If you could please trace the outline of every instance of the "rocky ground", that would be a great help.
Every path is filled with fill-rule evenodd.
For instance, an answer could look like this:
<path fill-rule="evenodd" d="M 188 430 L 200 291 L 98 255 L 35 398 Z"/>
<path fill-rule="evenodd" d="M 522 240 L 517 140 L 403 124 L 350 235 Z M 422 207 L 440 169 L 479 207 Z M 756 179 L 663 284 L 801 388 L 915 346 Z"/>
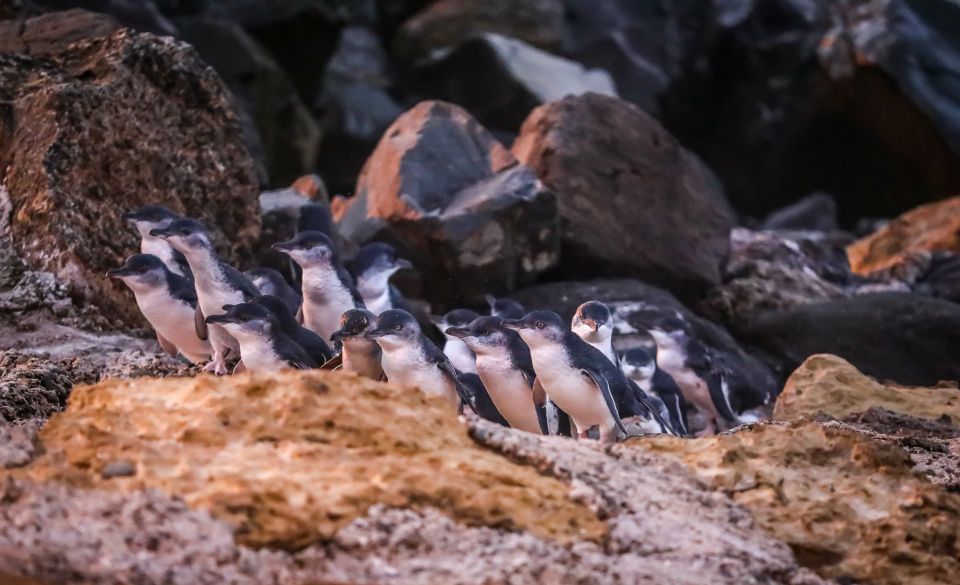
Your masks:
<path fill-rule="evenodd" d="M 0 583 L 86 583 L 351 583 L 953 583 L 960 572 L 960 128 L 953 80 L 960 54 L 951 34 L 960 24 L 960 10 L 949 0 L 789 0 L 668 3 L 620 0 L 257 1 L 228 2 L 0 0 Z M 128 291 L 104 275 L 137 247 L 121 212 L 154 201 L 209 223 L 223 258 L 241 267 L 287 265 L 268 245 L 291 235 L 303 204 L 329 204 L 346 255 L 370 240 L 387 240 L 416 265 L 397 282 L 423 312 L 484 306 L 484 294 L 510 295 L 531 308 L 551 308 L 568 317 L 583 300 L 598 299 L 612 307 L 619 350 L 651 343 L 645 331 L 664 316 L 676 317 L 729 385 L 733 408 L 770 417 L 705 439 L 634 438 L 614 446 L 526 435 L 469 418 L 457 420 L 413 390 L 324 372 L 214 378 L 161 352 Z"/>

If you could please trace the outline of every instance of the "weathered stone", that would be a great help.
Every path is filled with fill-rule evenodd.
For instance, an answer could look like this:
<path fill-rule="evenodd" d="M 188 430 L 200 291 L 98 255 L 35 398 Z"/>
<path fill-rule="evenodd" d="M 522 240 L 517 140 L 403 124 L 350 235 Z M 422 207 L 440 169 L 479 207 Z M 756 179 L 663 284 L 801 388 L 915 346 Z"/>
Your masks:
<path fill-rule="evenodd" d="M 530 282 L 557 261 L 558 236 L 555 198 L 543 186 L 530 169 L 520 163 L 462 108 L 444 102 L 426 101 L 405 113 L 388 129 L 364 167 L 353 198 L 333 208 L 341 232 L 348 239 L 360 244 L 375 239 L 389 241 L 424 274 L 429 276 L 424 291 L 430 301 L 440 305 L 436 308 L 482 302 L 484 294 L 500 294 Z"/>
<path fill-rule="evenodd" d="M 587 69 L 575 62 L 550 54 L 521 41 L 493 33 L 486 33 L 466 39 L 452 51 L 419 66 L 414 74 L 414 85 L 421 94 L 455 103 L 467 109 L 485 126 L 509 132 L 516 132 L 530 112 L 537 106 L 572 95 L 580 95 L 590 92 L 612 96 L 618 95 L 609 74 L 600 69 Z"/>
<path fill-rule="evenodd" d="M 107 36 L 121 29 L 122 25 L 110 16 L 84 10 L 75 9 L 61 13 L 43 14 L 24 20 L 0 21 L 0 53 L 17 53 L 35 55 L 41 55 L 59 52 L 68 48 L 70 44 L 90 38 Z"/>
<path fill-rule="evenodd" d="M 760 424 L 709 439 L 693 440 L 654 438 L 617 447 L 624 449 L 635 448 L 676 457 L 687 464 L 702 481 L 749 509 L 755 520 L 772 534 L 791 545 L 799 563 L 826 578 L 883 585 L 907 583 L 948 583 L 960 568 L 960 494 L 950 494 L 913 473 L 911 460 L 903 449 L 864 437 L 855 432 L 810 423 L 794 425 Z"/>
<path fill-rule="evenodd" d="M 888 270 L 908 260 L 911 255 L 922 252 L 945 251 L 960 254 L 960 196 L 918 207 L 908 212 L 890 222 L 876 232 L 853 243 L 847 249 L 851 266 L 854 271 L 865 275 L 884 270 Z"/>
<path fill-rule="evenodd" d="M 203 60 L 212 66 L 230 89 L 238 104 L 253 120 L 258 134 L 257 144 L 262 147 L 265 169 L 271 185 L 283 185 L 312 170 L 319 148 L 321 134 L 306 105 L 302 102 L 293 85 L 270 54 L 236 23 L 211 17 L 181 18 L 176 22 L 181 31 L 181 37 L 195 48 Z"/>
<path fill-rule="evenodd" d="M 631 276 L 640 278 L 688 298 L 720 282 L 720 270 L 728 249 L 728 237 L 735 218 L 714 175 L 693 155 L 685 150 L 658 122 L 627 102 L 606 96 L 591 94 L 570 97 L 538 107 L 526 120 L 512 150 L 519 160 L 532 168 L 557 197 L 563 232 L 563 266 L 568 276 L 578 278 L 593 276 Z"/>
<path fill-rule="evenodd" d="M 464 39 L 476 33 L 491 32 L 519 39 L 538 47 L 550 49 L 560 46 L 563 30 L 564 9 L 562 0 L 530 0 L 520 3 L 509 0 L 439 0 L 428 5 L 421 11 L 405 22 L 395 36 L 393 45 L 395 54 L 402 60 L 412 60 L 429 55 L 432 51 L 456 46 Z"/>
<path fill-rule="evenodd" d="M 832 232 L 839 229 L 836 201 L 831 194 L 820 192 L 816 192 L 804 197 L 793 203 L 769 214 L 760 225 L 758 229 L 767 230 L 804 230 L 826 232 Z"/>
<path fill-rule="evenodd" d="M 722 372 L 729 386 L 731 403 L 737 413 L 772 402 L 780 388 L 769 367 L 743 349 L 724 328 L 694 314 L 668 292 L 636 280 L 621 279 L 583 282 L 561 282 L 533 286 L 511 293 L 511 297 L 522 303 L 528 310 L 547 309 L 556 311 L 566 319 L 570 319 L 578 306 L 587 300 L 597 300 L 610 306 L 613 314 L 614 344 L 619 351 L 639 346 L 648 346 L 654 342 L 646 332 L 664 318 L 678 318 L 683 325 L 685 333 L 703 347 L 715 371 Z"/>
<path fill-rule="evenodd" d="M 325 70 L 322 92 L 315 99 L 314 105 L 324 132 L 326 147 L 320 149 L 317 166 L 335 193 L 352 193 L 361 168 L 384 132 L 404 110 L 387 91 L 390 81 L 387 56 L 377 35 L 366 27 L 347 27 L 341 32 L 337 47 Z"/>
<path fill-rule="evenodd" d="M 159 35 L 176 36 L 178 32 L 177 28 L 162 14 L 153 0 L 31 0 L 34 5 L 47 11 L 59 11 L 77 8 L 98 13 L 107 14 L 114 18 L 125 27 L 141 32 L 146 32 Z"/>
<path fill-rule="evenodd" d="M 74 295 L 134 324 L 141 319 L 126 290 L 106 277 L 104 271 L 119 264 L 136 246 L 136 236 L 121 219 L 122 212 L 149 203 L 165 203 L 176 211 L 205 219 L 219 236 L 227 260 L 248 254 L 259 229 L 256 179 L 225 89 L 213 71 L 201 62 L 192 48 L 171 39 L 124 31 L 75 43 L 60 52 L 47 55 L 0 54 L 0 102 L 8 103 L 5 127 L 0 134 L 0 170 L 12 204 L 10 231 L 14 245 L 31 266 L 52 272 L 70 286 Z M 143 164 L 128 164 L 133 152 Z"/>
<path fill-rule="evenodd" d="M 67 369 L 62 366 L 37 358 L 32 358 L 15 352 L 3 351 L 0 355 L 0 422 L 14 423 L 36 419 L 45 419 L 55 412 L 63 410 L 72 385 L 72 380 Z"/>
<path fill-rule="evenodd" d="M 807 359 L 789 378 L 775 405 L 774 416 L 776 420 L 795 421 L 813 418 L 821 413 L 836 419 L 842 419 L 858 413 L 863 413 L 874 407 L 881 408 L 917 418 L 933 420 L 946 416 L 950 420 L 960 421 L 960 388 L 943 388 L 901 387 L 882 384 L 863 374 L 844 359 L 831 355 L 814 355 Z"/>
<path fill-rule="evenodd" d="M 848 361 L 867 376 L 908 385 L 931 386 L 942 380 L 960 380 L 960 363 L 955 356 L 960 355 L 960 305 L 915 294 L 897 293 L 877 293 L 857 296 L 852 298 L 798 306 L 788 310 L 747 315 L 732 326 L 740 340 L 765 352 L 783 380 L 811 355 L 823 353 L 836 355 Z"/>
<path fill-rule="evenodd" d="M 154 487 L 182 497 L 192 507 L 204 509 L 236 528 L 239 542 L 294 550 L 331 536 L 376 503 L 407 507 L 436 506 L 466 524 L 504 527 L 562 541 L 599 538 L 607 529 L 588 509 L 567 499 L 565 485 L 475 447 L 454 415 L 439 401 L 414 388 L 403 389 L 346 375 L 317 372 L 265 376 L 200 377 L 180 380 L 114 380 L 73 390 L 68 415 L 52 418 L 40 433 L 46 452 L 27 469 L 33 479 L 96 487 L 105 464 L 124 458 L 137 468 L 137 476 L 108 479 L 121 491 Z"/>
<path fill-rule="evenodd" d="M 21 467 L 29 463 L 40 451 L 37 435 L 38 427 L 34 421 L 29 421 L 22 424 L 10 425 L 0 419 L 0 469 Z"/>

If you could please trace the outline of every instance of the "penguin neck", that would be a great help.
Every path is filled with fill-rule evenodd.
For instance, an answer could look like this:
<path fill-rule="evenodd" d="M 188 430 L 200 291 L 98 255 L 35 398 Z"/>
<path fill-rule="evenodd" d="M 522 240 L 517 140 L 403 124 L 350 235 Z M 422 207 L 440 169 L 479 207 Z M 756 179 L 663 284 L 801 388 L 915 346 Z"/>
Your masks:
<path fill-rule="evenodd" d="M 205 247 L 199 248 L 192 248 L 183 254 L 189 265 L 197 280 L 208 279 L 212 279 L 214 274 L 220 274 L 220 261 L 215 251 L 211 248 Z"/>
<path fill-rule="evenodd" d="M 444 345 L 443 352 L 450 360 L 456 369 L 465 373 L 477 373 L 476 357 L 472 350 L 460 339 L 449 335 L 445 335 L 446 340 Z"/>

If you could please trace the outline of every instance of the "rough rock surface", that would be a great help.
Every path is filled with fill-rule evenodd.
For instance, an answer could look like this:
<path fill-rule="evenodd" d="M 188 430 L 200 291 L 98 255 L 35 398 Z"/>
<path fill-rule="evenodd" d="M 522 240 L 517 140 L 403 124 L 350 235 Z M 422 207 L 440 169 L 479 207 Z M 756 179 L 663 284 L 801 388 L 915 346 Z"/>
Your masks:
<path fill-rule="evenodd" d="M 724 374 L 731 390 L 731 403 L 737 412 L 771 402 L 778 392 L 780 387 L 768 366 L 742 348 L 723 327 L 697 316 L 668 292 L 640 281 L 627 279 L 611 280 L 600 279 L 595 281 L 550 283 L 522 289 L 510 294 L 529 310 L 548 309 L 558 312 L 566 319 L 571 318 L 577 307 L 586 300 L 598 300 L 611 306 L 614 319 L 614 342 L 618 351 L 654 343 L 647 332 L 663 318 L 679 317 L 687 335 L 703 346 L 715 370 Z"/>
<path fill-rule="evenodd" d="M 131 580 L 147 583 L 215 583 L 265 584 L 372 583 L 430 584 L 655 582 L 673 585 L 703 583 L 821 585 L 823 581 L 797 565 L 789 548 L 763 532 L 746 511 L 693 478 L 679 463 L 640 450 L 534 436 L 472 420 L 469 432 L 440 402 L 426 399 L 417 391 L 361 380 L 353 376 L 320 372 L 284 374 L 281 380 L 243 376 L 182 381 L 139 381 L 141 393 L 112 381 L 77 391 L 67 412 L 50 421 L 40 435 L 44 452 L 28 467 L 0 476 L 0 572 L 53 583 L 70 577 L 97 584 Z M 298 523 L 312 533 L 318 521 L 327 534 L 304 549 L 287 540 L 258 541 L 256 534 L 280 534 Z M 136 470 L 135 477 L 100 478 L 101 464 L 123 460 Z M 220 451 L 215 460 L 183 459 L 182 454 Z M 268 475 L 251 461 L 271 460 L 279 475 Z M 297 550 L 250 550 L 243 542 Z M 312 477 L 309 491 L 296 487 L 308 474 Z M 154 409 L 169 409 L 166 426 Z M 663 534 L 685 534 L 688 538 L 663 540 Z M 199 503 L 200 492 L 220 497 Z"/>
<path fill-rule="evenodd" d="M 511 133 L 518 131 L 524 120 L 535 107 L 571 95 L 580 95 L 590 92 L 613 96 L 617 95 L 615 87 L 608 73 L 600 69 L 588 69 L 577 63 L 545 52 L 519 40 L 492 33 L 487 33 L 467 39 L 450 52 L 418 67 L 415 73 L 416 88 L 425 95 L 455 103 L 465 108 L 487 127 Z"/>
<path fill-rule="evenodd" d="M 908 385 L 932 386 L 943 380 L 960 381 L 960 362 L 955 357 L 960 354 L 960 306 L 948 302 L 908 293 L 878 293 L 860 295 L 852 298 L 804 305 L 781 311 L 763 312 L 747 316 L 732 326 L 739 340 L 763 351 L 783 380 L 811 355 L 823 353 L 836 355 L 848 361 L 867 376 Z"/>
<path fill-rule="evenodd" d="M 750 510 L 755 520 L 775 536 L 790 544 L 800 563 L 825 577 L 848 581 L 892 585 L 907 583 L 949 583 L 960 569 L 960 495 L 951 494 L 913 473 L 910 457 L 898 447 L 871 440 L 855 432 L 808 423 L 796 425 L 760 424 L 709 439 L 693 440 L 658 438 L 636 443 L 636 448 L 677 457 L 691 467 L 697 477 Z M 630 449 L 631 442 L 619 448 Z"/>
<path fill-rule="evenodd" d="M 64 408 L 72 385 L 72 378 L 68 369 L 58 364 L 8 351 L 1 351 L 0 356 L 0 422 L 17 422 L 35 419 L 45 419 Z"/>
<path fill-rule="evenodd" d="M 353 199 L 335 201 L 334 211 L 341 234 L 358 244 L 377 239 L 396 243 L 402 256 L 412 261 L 422 273 L 432 275 L 424 290 L 430 301 L 443 306 L 482 303 L 484 293 L 499 294 L 530 282 L 558 260 L 559 242 L 555 199 L 529 168 L 520 163 L 462 108 L 443 102 L 424 101 L 405 113 L 388 129 L 362 170 Z"/>
<path fill-rule="evenodd" d="M 80 486 L 101 487 L 106 483 L 123 490 L 157 487 L 181 497 L 192 507 L 203 508 L 236 528 L 239 542 L 295 550 L 331 535 L 376 503 L 408 507 L 437 506 L 461 522 L 521 530 L 559 540 L 600 538 L 607 530 L 589 510 L 568 500 L 565 485 L 475 447 L 453 413 L 447 411 L 439 399 L 429 399 L 417 389 L 401 389 L 347 375 L 314 372 L 266 376 L 199 377 L 180 380 L 113 380 L 73 390 L 68 414 L 51 419 L 41 432 L 46 453 L 29 468 L 33 479 L 56 480 Z M 137 471 L 133 477 L 101 478 L 102 468 L 119 460 L 129 461 Z"/>
<path fill-rule="evenodd" d="M 922 419 L 935 420 L 945 416 L 950 420 L 960 421 L 960 389 L 953 387 L 932 388 L 914 387 L 907 388 L 881 384 L 865 375 L 844 359 L 831 355 L 814 355 L 807 359 L 789 378 L 775 405 L 774 416 L 775 420 L 794 421 L 813 418 L 821 413 L 839 420 L 877 407 Z"/>
<path fill-rule="evenodd" d="M 430 4 L 403 24 L 394 37 L 394 52 L 400 59 L 409 60 L 428 55 L 433 50 L 456 46 L 464 39 L 476 33 L 491 32 L 519 39 L 538 47 L 549 49 L 559 46 L 563 32 L 564 7 L 562 0 L 530 0 L 520 3 L 509 0 L 440 0 Z"/>
<path fill-rule="evenodd" d="M 37 437 L 38 425 L 32 421 L 16 425 L 10 425 L 0 420 L 0 469 L 21 467 L 29 463 L 40 451 Z"/>
<path fill-rule="evenodd" d="M 133 324 L 141 319 L 122 286 L 112 282 L 103 274 L 135 249 L 136 236 L 121 219 L 121 212 L 147 203 L 162 202 L 179 212 L 204 218 L 223 231 L 219 234 L 229 260 L 248 253 L 258 231 L 256 177 L 224 87 L 212 69 L 202 63 L 190 47 L 169 38 L 119 31 L 109 36 L 89 38 L 47 55 L 11 53 L 0 54 L 0 101 L 9 104 L 0 138 L 0 182 L 6 187 L 12 207 L 10 229 L 14 245 L 31 265 L 54 273 L 80 297 Z M 143 164 L 128 164 L 132 152 L 136 152 Z M 69 15 L 49 21 L 51 27 Z"/>
<path fill-rule="evenodd" d="M 945 251 L 960 254 L 960 197 L 954 197 L 916 208 L 895 219 L 879 230 L 851 244 L 847 249 L 852 269 L 856 272 L 866 275 L 891 268 L 908 260 L 911 255 L 924 252 Z"/>
<path fill-rule="evenodd" d="M 563 265 L 569 276 L 635 276 L 688 298 L 720 282 L 720 269 L 729 248 L 728 237 L 734 218 L 718 181 L 696 156 L 686 151 L 658 122 L 633 105 L 611 97 L 589 94 L 561 99 L 538 108 L 526 119 L 512 150 L 520 161 L 530 166 L 557 197 L 562 225 Z"/>

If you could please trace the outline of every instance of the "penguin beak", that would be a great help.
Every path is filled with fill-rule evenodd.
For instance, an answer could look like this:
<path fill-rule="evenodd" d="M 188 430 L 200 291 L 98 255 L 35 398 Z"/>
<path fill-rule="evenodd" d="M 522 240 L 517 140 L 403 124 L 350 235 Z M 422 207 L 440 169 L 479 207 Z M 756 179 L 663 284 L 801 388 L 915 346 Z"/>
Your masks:
<path fill-rule="evenodd" d="M 492 311 L 495 307 L 497 299 L 492 295 L 485 295 L 485 300 L 489 306 Z"/>
<path fill-rule="evenodd" d="M 132 271 L 125 267 L 118 268 L 109 270 L 106 274 L 108 277 L 117 279 L 132 275 Z"/>
<path fill-rule="evenodd" d="M 375 339 L 379 338 L 384 337 L 391 334 L 391 330 L 387 329 L 382 329 L 378 328 L 367 332 L 365 335 L 366 338 L 371 339 Z"/>
<path fill-rule="evenodd" d="M 280 242 L 272 244 L 271 248 L 281 252 L 286 253 L 292 250 L 293 246 L 291 242 Z"/>
<path fill-rule="evenodd" d="M 445 330 L 445 334 L 462 339 L 470 336 L 470 331 L 465 327 L 450 327 Z"/>
<path fill-rule="evenodd" d="M 205 322 L 208 324 L 226 324 L 235 322 L 230 315 L 226 314 L 221 314 L 219 315 L 213 315 L 206 317 Z"/>
<path fill-rule="evenodd" d="M 413 269 L 413 265 L 410 261 L 400 258 L 395 261 L 394 266 L 397 270 L 408 269 Z"/>
<path fill-rule="evenodd" d="M 163 228 L 155 228 L 150 231 L 149 234 L 154 237 L 165 238 L 169 237 L 171 235 L 169 231 Z"/>
<path fill-rule="evenodd" d="M 526 324 L 523 320 L 513 319 L 507 319 L 502 321 L 502 326 L 508 329 L 516 330 L 520 330 L 528 328 Z"/>
<path fill-rule="evenodd" d="M 341 328 L 331 334 L 330 338 L 331 342 L 340 342 L 348 335 L 344 328 Z"/>

